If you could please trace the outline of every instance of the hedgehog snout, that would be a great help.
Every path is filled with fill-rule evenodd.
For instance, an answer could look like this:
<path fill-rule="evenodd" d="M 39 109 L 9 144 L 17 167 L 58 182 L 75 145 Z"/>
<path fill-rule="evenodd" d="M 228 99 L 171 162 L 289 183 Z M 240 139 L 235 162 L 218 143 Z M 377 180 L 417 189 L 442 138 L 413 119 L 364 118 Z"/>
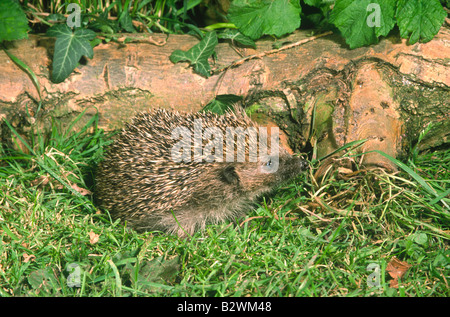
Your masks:
<path fill-rule="evenodd" d="M 299 158 L 298 163 L 299 164 L 297 164 L 300 171 L 306 170 L 308 168 L 309 164 L 307 161 L 302 158 Z"/>

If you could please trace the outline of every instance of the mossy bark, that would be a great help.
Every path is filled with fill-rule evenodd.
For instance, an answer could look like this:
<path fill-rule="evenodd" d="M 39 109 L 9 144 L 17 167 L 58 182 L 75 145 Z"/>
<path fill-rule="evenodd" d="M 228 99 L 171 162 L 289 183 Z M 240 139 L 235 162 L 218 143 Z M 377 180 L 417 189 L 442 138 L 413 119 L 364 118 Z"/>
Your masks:
<path fill-rule="evenodd" d="M 419 145 L 419 149 L 423 150 L 449 143 L 450 129 L 450 88 L 439 83 L 426 83 L 401 73 L 397 68 L 380 59 L 363 57 L 353 62 L 340 71 L 324 68 L 315 70 L 297 82 L 285 82 L 284 99 L 283 103 L 289 104 L 287 95 L 294 95 L 296 107 L 287 112 L 278 112 L 278 124 L 285 125 L 290 123 L 286 129 L 291 137 L 298 142 L 292 145 L 298 150 L 306 147 L 308 142 L 317 148 L 318 157 L 324 156 L 350 142 L 364 139 L 368 140 L 358 152 L 368 152 L 372 150 L 380 150 L 394 157 L 401 157 L 416 141 L 419 133 L 431 123 L 431 128 Z M 391 161 L 376 153 L 368 153 L 363 159 L 364 165 L 375 165 L 390 169 L 396 168 Z M 260 103 L 264 104 L 269 108 L 274 108 L 278 98 L 274 95 L 254 98 Z"/>

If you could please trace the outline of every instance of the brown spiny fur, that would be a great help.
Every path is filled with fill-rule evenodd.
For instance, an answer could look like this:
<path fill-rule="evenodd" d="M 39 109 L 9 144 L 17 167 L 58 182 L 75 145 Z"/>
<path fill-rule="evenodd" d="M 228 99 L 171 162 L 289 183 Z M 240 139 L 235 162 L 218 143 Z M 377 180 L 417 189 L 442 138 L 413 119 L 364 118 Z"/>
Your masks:
<path fill-rule="evenodd" d="M 193 132 L 195 119 L 201 119 L 203 129 L 210 126 L 218 127 L 225 136 L 226 127 L 259 127 L 240 111 L 236 114 L 228 113 L 222 116 L 211 113 L 182 113 L 165 110 L 157 110 L 138 114 L 131 123 L 127 124 L 109 149 L 105 158 L 99 165 L 96 176 L 96 199 L 100 206 L 108 210 L 114 218 L 120 218 L 127 222 L 129 226 L 138 231 L 160 230 L 177 234 L 182 237 L 204 228 L 207 223 L 216 223 L 242 215 L 250 208 L 252 202 L 259 195 L 270 190 L 275 186 L 296 175 L 307 166 L 302 159 L 290 155 L 280 147 L 278 171 L 274 173 L 261 173 L 261 166 L 268 163 L 258 158 L 258 162 L 249 162 L 248 156 L 244 162 L 206 162 L 203 158 L 201 162 L 196 161 L 175 163 L 171 155 L 171 149 L 179 139 L 172 139 L 172 132 L 176 127 L 184 126 Z M 244 136 L 244 142 L 257 142 Z M 203 146 L 210 141 L 203 138 Z M 224 143 L 224 157 L 226 152 Z"/>

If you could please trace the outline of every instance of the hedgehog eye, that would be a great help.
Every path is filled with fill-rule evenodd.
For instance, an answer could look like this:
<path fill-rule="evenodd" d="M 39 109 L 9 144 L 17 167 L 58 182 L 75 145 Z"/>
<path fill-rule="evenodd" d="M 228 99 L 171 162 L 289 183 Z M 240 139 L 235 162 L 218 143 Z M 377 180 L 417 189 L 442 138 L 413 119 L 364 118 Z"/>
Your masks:
<path fill-rule="evenodd" d="M 273 173 L 277 171 L 279 163 L 277 159 L 273 157 L 269 157 L 266 162 L 262 162 L 260 169 L 261 172 L 264 173 Z"/>

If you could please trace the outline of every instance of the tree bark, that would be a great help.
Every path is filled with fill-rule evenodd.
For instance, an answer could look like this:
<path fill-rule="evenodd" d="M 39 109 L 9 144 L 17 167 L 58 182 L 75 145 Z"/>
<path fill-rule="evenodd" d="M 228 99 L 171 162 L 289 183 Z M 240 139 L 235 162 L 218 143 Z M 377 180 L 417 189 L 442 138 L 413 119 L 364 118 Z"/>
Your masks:
<path fill-rule="evenodd" d="M 199 41 L 190 35 L 152 35 L 152 39 L 160 45 L 142 41 L 124 45 L 112 42 L 94 47 L 94 58 L 84 60 L 64 82 L 55 85 L 50 81 L 51 59 L 55 39 L 32 35 L 29 39 L 10 43 L 8 50 L 31 68 L 38 78 L 41 88 L 41 107 L 37 90 L 26 73 L 10 60 L 3 50 L 0 54 L 0 119 L 6 118 L 24 136 L 32 125 L 48 130 L 52 117 L 66 125 L 82 111 L 87 111 L 75 128 L 81 128 L 94 114 L 99 113 L 99 127 L 109 130 L 121 127 L 137 111 L 160 107 L 188 111 L 198 111 L 218 95 L 231 94 L 245 97 L 245 105 L 259 104 L 264 113 L 268 113 L 286 133 L 291 147 L 298 152 L 310 144 L 317 147 L 319 157 L 327 154 L 349 142 L 361 139 L 369 139 L 359 151 L 380 150 L 395 157 L 401 156 L 427 125 L 432 122 L 432 129 L 420 145 L 421 150 L 448 144 L 450 132 L 450 61 L 450 30 L 444 26 L 431 42 L 411 45 L 396 35 L 383 39 L 376 45 L 350 50 L 340 35 L 328 35 L 291 48 L 254 58 L 219 71 L 245 56 L 272 50 L 273 38 L 258 41 L 256 50 L 233 47 L 230 43 L 221 43 L 216 48 L 217 57 L 214 63 L 215 74 L 207 79 L 196 74 L 187 63 L 173 64 L 168 58 L 175 49 L 187 50 Z M 364 156 L 364 164 L 394 168 L 390 161 L 374 152 Z M 294 43 L 308 38 L 308 31 L 299 31 L 283 39 L 282 43 Z M 12 135 L 6 125 L 1 124 L 3 142 L 10 142 Z"/>

